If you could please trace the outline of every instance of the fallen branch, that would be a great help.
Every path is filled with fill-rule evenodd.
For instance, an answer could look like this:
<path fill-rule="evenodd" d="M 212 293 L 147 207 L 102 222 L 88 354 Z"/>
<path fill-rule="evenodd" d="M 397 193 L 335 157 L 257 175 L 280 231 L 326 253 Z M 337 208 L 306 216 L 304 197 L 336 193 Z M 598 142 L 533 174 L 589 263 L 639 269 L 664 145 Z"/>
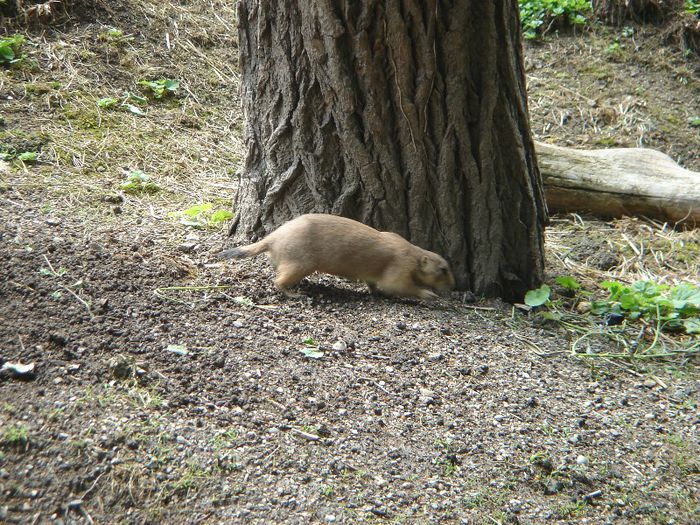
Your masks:
<path fill-rule="evenodd" d="M 548 207 L 551 212 L 586 212 L 605 218 L 640 215 L 687 225 L 692 227 L 700 225 L 700 174 L 680 167 L 667 155 L 651 149 L 630 148 L 592 150 L 578 150 L 536 142 L 536 150 L 545 190 Z"/>

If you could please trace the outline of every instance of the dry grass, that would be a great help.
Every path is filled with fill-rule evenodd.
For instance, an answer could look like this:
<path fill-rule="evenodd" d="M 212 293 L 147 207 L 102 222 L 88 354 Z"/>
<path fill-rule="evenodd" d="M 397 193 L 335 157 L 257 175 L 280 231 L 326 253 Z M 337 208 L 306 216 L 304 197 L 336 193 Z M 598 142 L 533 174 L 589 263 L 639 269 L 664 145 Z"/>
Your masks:
<path fill-rule="evenodd" d="M 684 282 L 700 285 L 700 233 L 697 229 L 689 230 L 675 230 L 672 225 L 645 218 L 625 218 L 604 223 L 598 220 L 583 218 L 577 215 L 552 218 L 552 225 L 547 232 L 547 251 L 549 258 L 549 270 L 551 274 L 569 274 L 576 277 L 586 288 L 593 288 L 603 280 L 616 280 L 627 283 L 645 280 L 674 285 Z M 571 242 L 578 242 L 582 238 L 599 238 L 620 261 L 606 270 L 590 264 L 590 258 L 576 260 L 570 257 L 573 248 Z"/>
<path fill-rule="evenodd" d="M 20 206 L 39 199 L 45 202 L 42 211 L 50 216 L 78 218 L 88 236 L 100 239 L 106 233 L 138 240 L 140 228 L 159 231 L 166 245 L 178 244 L 188 235 L 200 238 L 221 233 L 222 227 L 196 232 L 178 225 L 170 215 L 202 203 L 212 202 L 217 209 L 231 209 L 234 175 L 243 157 L 242 116 L 239 110 L 235 5 L 225 1 L 191 2 L 126 2 L 129 8 L 118 13 L 97 1 L 94 21 L 76 24 L 80 8 L 72 9 L 62 23 L 51 28 L 31 28 L 22 50 L 28 58 L 17 68 L 0 72 L 0 89 L 13 97 L 2 109 L 8 126 L 0 131 L 0 142 L 23 150 L 40 150 L 39 163 L 31 168 L 15 161 L 2 178 L 11 191 L 4 196 Z M 138 81 L 171 78 L 180 81 L 177 96 L 153 101 L 141 107 L 145 114 L 139 117 L 122 108 L 103 109 L 96 103 L 107 96 L 122 100 L 125 93 L 146 96 Z M 119 187 L 133 170 L 144 171 L 161 190 L 154 195 L 124 194 Z"/>

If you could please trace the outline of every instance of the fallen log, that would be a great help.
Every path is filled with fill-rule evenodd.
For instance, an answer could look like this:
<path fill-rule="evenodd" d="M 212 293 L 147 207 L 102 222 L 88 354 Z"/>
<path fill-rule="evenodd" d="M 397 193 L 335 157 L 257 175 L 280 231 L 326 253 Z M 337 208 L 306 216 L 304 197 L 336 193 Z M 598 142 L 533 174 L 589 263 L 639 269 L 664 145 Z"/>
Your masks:
<path fill-rule="evenodd" d="M 577 150 L 536 142 L 536 151 L 545 189 L 546 199 L 550 212 L 585 212 L 605 218 L 640 215 L 693 227 L 700 226 L 700 173 L 684 169 L 663 153 L 651 149 L 631 148 L 593 150 Z"/>

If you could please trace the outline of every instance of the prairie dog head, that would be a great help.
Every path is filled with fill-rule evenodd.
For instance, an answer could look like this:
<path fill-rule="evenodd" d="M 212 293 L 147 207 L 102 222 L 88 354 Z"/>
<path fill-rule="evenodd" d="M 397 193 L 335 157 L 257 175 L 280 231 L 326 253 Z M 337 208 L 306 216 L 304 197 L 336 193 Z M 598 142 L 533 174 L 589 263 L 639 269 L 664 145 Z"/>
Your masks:
<path fill-rule="evenodd" d="M 426 251 L 419 258 L 417 271 L 415 276 L 418 282 L 423 285 L 439 291 L 447 291 L 453 289 L 455 285 L 454 277 L 447 262 L 440 256 L 432 252 Z"/>

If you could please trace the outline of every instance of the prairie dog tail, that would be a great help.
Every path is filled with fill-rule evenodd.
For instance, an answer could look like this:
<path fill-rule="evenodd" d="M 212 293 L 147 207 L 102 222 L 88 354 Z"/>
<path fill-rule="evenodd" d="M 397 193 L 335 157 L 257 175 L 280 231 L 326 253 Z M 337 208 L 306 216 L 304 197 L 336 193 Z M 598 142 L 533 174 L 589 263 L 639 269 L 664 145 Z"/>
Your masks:
<path fill-rule="evenodd" d="M 217 254 L 217 257 L 224 259 L 241 258 L 255 256 L 268 250 L 267 244 L 264 239 L 260 241 L 246 246 L 233 248 L 231 249 L 225 250 Z"/>

